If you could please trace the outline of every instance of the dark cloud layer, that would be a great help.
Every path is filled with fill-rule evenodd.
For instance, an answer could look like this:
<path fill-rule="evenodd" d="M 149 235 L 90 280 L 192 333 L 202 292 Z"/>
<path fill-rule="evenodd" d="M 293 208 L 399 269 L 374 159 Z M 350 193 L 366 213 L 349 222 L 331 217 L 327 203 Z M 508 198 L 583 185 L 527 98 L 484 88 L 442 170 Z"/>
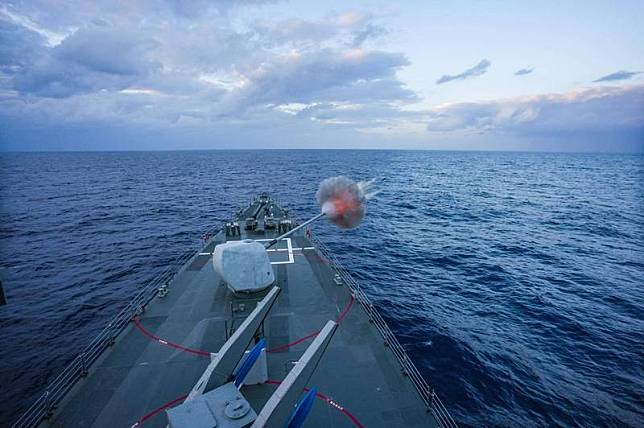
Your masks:
<path fill-rule="evenodd" d="M 443 84 L 451 81 L 458 80 L 464 80 L 472 77 L 479 76 L 486 73 L 491 65 L 490 61 L 486 59 L 483 59 L 476 65 L 466 70 L 461 73 L 454 75 L 444 75 L 437 80 L 435 84 Z"/>

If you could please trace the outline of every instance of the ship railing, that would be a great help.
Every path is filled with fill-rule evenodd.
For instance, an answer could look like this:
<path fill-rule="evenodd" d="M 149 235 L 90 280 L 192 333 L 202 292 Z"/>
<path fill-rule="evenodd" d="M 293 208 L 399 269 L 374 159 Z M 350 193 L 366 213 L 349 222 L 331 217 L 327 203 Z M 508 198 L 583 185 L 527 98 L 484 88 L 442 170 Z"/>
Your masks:
<path fill-rule="evenodd" d="M 197 256 L 199 252 L 193 247 L 180 255 L 161 273 L 139 290 L 134 297 L 109 323 L 90 343 L 87 347 L 68 364 L 48 385 L 46 389 L 20 417 L 12 426 L 13 428 L 36 427 L 45 419 L 51 416 L 53 411 L 63 398 L 75 385 L 77 381 L 86 376 L 91 365 L 100 357 L 104 350 L 110 347 L 132 319 L 143 311 L 145 307 L 158 293 L 160 287 L 169 285 L 176 276 L 183 272 L 184 268 L 177 270 L 178 265 L 185 267 L 190 259 Z M 208 230 L 203 236 L 208 236 L 212 238 L 221 230 L 216 227 Z M 201 243 L 202 251 L 212 240 L 208 240 Z"/>
<path fill-rule="evenodd" d="M 362 288 L 324 243 L 313 234 L 309 237 L 321 255 L 328 260 L 329 264 L 340 278 L 349 288 L 383 338 L 384 343 L 392 352 L 400 364 L 402 373 L 409 378 L 428 409 L 433 415 L 439 427 L 444 428 L 454 428 L 458 426 L 434 390 L 423 377 L 385 321 L 364 292 Z"/>

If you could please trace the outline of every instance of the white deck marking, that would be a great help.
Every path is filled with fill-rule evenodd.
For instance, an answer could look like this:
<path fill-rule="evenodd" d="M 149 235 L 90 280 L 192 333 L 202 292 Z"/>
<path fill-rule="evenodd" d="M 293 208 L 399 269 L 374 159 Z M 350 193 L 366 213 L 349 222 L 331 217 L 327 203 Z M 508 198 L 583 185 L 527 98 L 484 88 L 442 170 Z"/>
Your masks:
<path fill-rule="evenodd" d="M 290 249 L 293 251 L 312 250 L 316 248 L 314 247 L 294 247 Z M 265 251 L 270 252 L 274 252 L 285 251 L 289 251 L 289 249 L 287 248 L 281 248 L 279 249 L 269 249 Z"/>
<path fill-rule="evenodd" d="M 271 262 L 272 265 L 285 264 L 290 264 L 294 263 L 293 250 L 291 239 L 292 238 L 285 238 L 284 240 L 286 241 L 287 247 L 286 249 L 268 249 L 267 252 L 271 251 L 271 250 L 275 251 L 280 250 L 289 252 L 288 253 L 288 260 L 284 261 L 281 261 Z M 272 239 L 257 239 L 256 242 L 269 241 Z"/>
<path fill-rule="evenodd" d="M 291 238 L 285 238 L 284 240 L 287 244 L 287 248 L 267 249 L 266 252 L 288 252 L 288 260 L 284 261 L 271 262 L 271 264 L 289 264 L 294 263 L 294 256 L 293 251 L 314 250 L 316 247 L 292 247 Z M 200 257 L 204 255 L 208 256 L 212 256 L 213 253 L 209 252 L 199 252 Z M 257 239 L 256 242 L 269 241 L 272 239 Z"/>

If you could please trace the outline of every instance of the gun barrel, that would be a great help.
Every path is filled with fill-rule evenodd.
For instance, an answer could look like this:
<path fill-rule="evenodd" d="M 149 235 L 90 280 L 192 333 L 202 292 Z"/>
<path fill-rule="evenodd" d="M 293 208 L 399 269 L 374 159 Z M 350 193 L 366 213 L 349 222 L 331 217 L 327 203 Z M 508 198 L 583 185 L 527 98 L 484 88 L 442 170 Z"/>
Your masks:
<path fill-rule="evenodd" d="M 322 211 L 321 213 L 308 220 L 287 232 L 273 239 L 265 244 L 265 248 L 267 249 L 271 247 L 281 240 L 286 238 L 292 235 L 297 231 L 301 229 L 311 223 L 319 219 L 326 214 Z"/>

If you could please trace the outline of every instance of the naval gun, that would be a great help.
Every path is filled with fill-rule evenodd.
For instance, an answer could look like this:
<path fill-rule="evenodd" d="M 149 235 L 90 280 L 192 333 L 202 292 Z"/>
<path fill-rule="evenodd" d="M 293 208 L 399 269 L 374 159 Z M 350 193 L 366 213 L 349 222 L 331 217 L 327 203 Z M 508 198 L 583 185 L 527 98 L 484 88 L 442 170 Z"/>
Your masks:
<path fill-rule="evenodd" d="M 213 265 L 215 270 L 222 278 L 233 292 L 251 293 L 263 290 L 270 286 L 276 280 L 266 250 L 314 222 L 324 217 L 337 226 L 344 229 L 354 228 L 360 224 L 366 212 L 366 202 L 368 198 L 367 188 L 370 183 L 356 182 L 344 176 L 339 176 L 326 179 L 320 183 L 316 196 L 321 212 L 310 219 L 287 231 L 281 235 L 267 242 L 263 245 L 253 240 L 231 241 L 217 245 L 213 252 Z M 256 220 L 261 209 L 269 204 L 269 199 L 266 193 L 262 194 L 250 220 Z"/>

